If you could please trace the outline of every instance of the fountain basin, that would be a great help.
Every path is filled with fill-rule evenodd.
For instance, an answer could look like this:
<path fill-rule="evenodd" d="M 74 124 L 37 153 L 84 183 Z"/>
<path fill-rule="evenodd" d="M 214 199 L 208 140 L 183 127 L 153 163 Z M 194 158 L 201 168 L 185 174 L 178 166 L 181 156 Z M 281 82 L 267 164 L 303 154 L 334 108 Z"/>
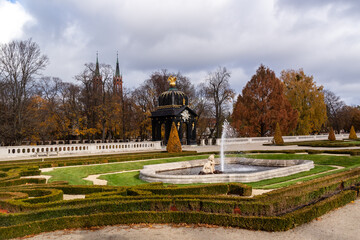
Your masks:
<path fill-rule="evenodd" d="M 197 167 L 202 167 L 207 160 L 208 159 L 169 163 L 148 165 L 146 165 L 140 172 L 140 179 L 149 182 L 158 182 L 178 184 L 205 183 L 215 183 L 238 182 L 254 182 L 267 179 L 286 176 L 312 169 L 314 165 L 313 161 L 307 160 L 279 160 L 257 159 L 238 158 L 234 157 L 235 158 L 226 158 L 226 164 L 237 164 L 255 166 L 278 167 L 271 169 L 257 172 L 239 173 L 226 173 L 218 174 L 196 175 L 171 175 L 166 174 L 166 171 L 183 169 Z M 215 159 L 216 165 L 219 165 L 220 161 L 219 159 Z"/>

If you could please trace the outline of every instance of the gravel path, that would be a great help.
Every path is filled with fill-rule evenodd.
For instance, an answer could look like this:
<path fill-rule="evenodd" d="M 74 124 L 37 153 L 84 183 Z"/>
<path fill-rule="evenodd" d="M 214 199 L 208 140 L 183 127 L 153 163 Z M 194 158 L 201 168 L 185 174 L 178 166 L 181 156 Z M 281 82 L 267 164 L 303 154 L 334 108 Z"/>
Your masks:
<path fill-rule="evenodd" d="M 349 240 L 360 239 L 360 230 L 358 221 L 360 218 L 360 199 L 356 201 L 329 213 L 316 220 L 285 232 L 273 232 L 253 231 L 233 228 L 213 227 L 202 227 L 191 225 L 185 225 L 181 226 L 177 225 L 141 225 L 125 226 L 121 225 L 117 226 L 110 226 L 102 228 L 89 230 L 72 230 L 58 231 L 49 233 L 45 233 L 28 238 L 32 240 L 68 240 L 72 239 L 87 240 L 113 240 L 117 239 L 122 240 L 135 239 L 139 240 L 143 239 L 150 240 L 164 239 L 169 240 L 190 240 L 194 239 L 205 240 L 231 240 L 240 239 L 253 240 L 258 239 L 275 240 L 284 239 L 289 240 L 293 239 L 300 240 Z"/>

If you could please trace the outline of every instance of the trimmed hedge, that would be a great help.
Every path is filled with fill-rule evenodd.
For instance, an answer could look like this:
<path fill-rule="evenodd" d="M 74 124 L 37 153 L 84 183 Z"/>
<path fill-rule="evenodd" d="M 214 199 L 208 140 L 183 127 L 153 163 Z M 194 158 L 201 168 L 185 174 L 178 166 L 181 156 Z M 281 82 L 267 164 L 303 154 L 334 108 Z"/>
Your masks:
<path fill-rule="evenodd" d="M 195 151 L 185 151 L 178 153 L 156 152 L 138 153 L 114 154 L 108 155 L 92 156 L 80 157 L 82 156 L 73 157 L 49 158 L 44 161 L 41 159 L 26 160 L 4 161 L 0 161 L 0 171 L 3 171 L 7 169 L 11 169 L 15 167 L 20 167 L 32 165 L 34 167 L 42 168 L 66 166 L 81 165 L 98 164 L 114 162 L 119 162 L 139 160 L 152 159 L 163 158 L 176 157 L 196 155 L 203 155 L 203 153 L 198 153 Z"/>
<path fill-rule="evenodd" d="M 344 191 L 334 196 L 328 198 L 324 200 L 313 205 L 309 206 L 303 208 L 288 214 L 286 217 L 291 219 L 293 223 L 293 227 L 312 221 L 312 220 L 325 214 L 330 211 L 343 206 L 355 200 L 357 196 L 356 191 L 348 190 L 349 191 Z"/>
<path fill-rule="evenodd" d="M 160 212 L 149 211 L 113 213 L 104 213 L 76 216 L 65 216 L 42 220 L 25 222 L 21 223 L 9 217 L 9 220 L 17 225 L 0 227 L 0 233 L 1 239 L 5 239 L 24 236 L 49 231 L 71 228 L 79 228 L 120 224 L 149 223 L 198 223 L 245 228 L 254 230 L 277 231 L 284 231 L 303 223 L 308 222 L 321 215 L 336 208 L 340 207 L 356 199 L 356 192 L 350 190 L 341 193 L 318 203 L 279 217 L 247 217 L 234 214 L 218 214 L 199 212 L 168 211 Z M 13 216 L 18 219 L 31 218 L 23 216 L 19 217 L 15 215 Z M 37 216 L 42 216 L 41 212 L 37 212 Z"/>
<path fill-rule="evenodd" d="M 33 178 L 35 179 L 29 178 L 23 178 L 21 179 L 16 179 L 0 182 L 0 187 L 4 187 L 13 186 L 24 184 L 41 184 L 46 182 L 46 181 L 45 177 L 44 179 Z"/>
<path fill-rule="evenodd" d="M 27 175 L 38 174 L 38 167 L 28 167 L 2 168 L 0 172 L 0 184 L 6 184 L 0 187 L 0 208 L 5 209 L 13 213 L 5 214 L 0 214 L 0 238 L 9 238 L 66 228 L 87 227 L 117 224 L 144 223 L 202 223 L 238 227 L 257 230 L 276 231 L 283 231 L 309 221 L 333 209 L 343 205 L 355 199 L 359 190 L 360 180 L 360 169 L 357 168 L 276 190 L 251 198 L 241 197 L 251 195 L 252 187 L 239 183 L 197 185 L 182 187 L 171 185 L 165 186 L 161 183 L 152 183 L 131 187 L 95 186 L 79 186 L 67 185 L 63 182 L 44 184 L 45 180 L 33 179 L 19 179 L 22 174 Z M 62 200 L 63 194 L 85 194 L 87 198 L 66 201 Z M 21 185 L 22 181 L 26 181 L 27 185 Z M 38 184 L 29 184 L 32 180 Z"/>

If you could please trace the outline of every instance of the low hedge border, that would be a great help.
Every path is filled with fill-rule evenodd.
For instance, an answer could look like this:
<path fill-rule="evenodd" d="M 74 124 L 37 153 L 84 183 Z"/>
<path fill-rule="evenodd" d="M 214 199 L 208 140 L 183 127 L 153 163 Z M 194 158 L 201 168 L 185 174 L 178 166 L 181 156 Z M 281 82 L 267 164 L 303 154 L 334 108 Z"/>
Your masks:
<path fill-rule="evenodd" d="M 355 176 L 344 181 L 331 182 L 326 185 L 315 188 L 313 184 L 311 189 L 303 187 L 302 191 L 296 188 L 294 192 L 291 187 L 286 191 L 273 191 L 265 200 L 263 196 L 256 197 L 251 200 L 245 201 L 242 199 L 226 198 L 220 199 L 217 197 L 209 197 L 200 199 L 195 195 L 192 196 L 197 199 L 191 201 L 192 205 L 211 206 L 206 209 L 201 207 L 200 210 L 208 212 L 218 212 L 219 206 L 222 208 L 231 209 L 227 212 L 234 210 L 234 205 L 225 204 L 224 201 L 231 202 L 237 201 L 237 206 L 241 211 L 243 215 L 264 216 L 274 216 L 291 211 L 297 208 L 319 200 L 335 193 L 347 187 L 353 186 L 360 182 L 359 176 Z M 41 209 L 47 207 L 52 207 L 62 205 L 65 207 L 72 204 L 68 202 L 52 202 L 46 203 L 30 204 L 25 201 L 18 201 L 12 200 L 7 203 L 12 206 L 6 206 L 11 211 L 28 211 L 34 209 Z M 223 194 L 230 191 L 222 191 L 228 187 L 226 184 L 215 184 L 208 187 L 192 186 L 187 188 L 201 192 L 199 189 L 212 190 L 206 193 L 208 194 Z M 133 196 L 144 195 L 143 201 L 149 200 L 149 197 L 154 190 L 161 190 L 161 188 L 155 188 L 132 189 L 130 188 L 126 190 L 126 195 Z M 117 200 L 130 201 L 135 199 L 126 197 L 114 196 L 105 197 L 103 196 L 98 196 L 98 198 L 89 199 L 86 201 L 73 201 L 75 205 L 90 203 L 98 201 L 113 201 Z M 179 190 L 176 188 L 169 188 L 170 191 Z M 161 192 L 163 194 L 169 195 L 169 191 Z M 152 204 L 156 204 L 157 199 L 153 198 L 154 199 Z M 119 195 L 125 195 L 125 190 L 124 190 Z M 188 201 L 187 206 L 192 206 Z M 164 195 L 159 195 L 163 198 L 164 198 Z M 217 189 L 217 193 L 213 191 Z M 175 201 L 176 198 L 171 198 Z M 101 189 L 99 186 L 97 190 Z M 189 196 L 185 197 L 183 198 L 189 198 Z"/>
<path fill-rule="evenodd" d="M 121 154 L 116 154 L 96 156 L 76 157 L 50 158 L 45 160 L 41 159 L 27 160 L 3 161 L 0 162 L 0 171 L 3 171 L 7 169 L 11 169 L 15 167 L 31 166 L 41 168 L 53 167 L 68 166 L 81 165 L 98 164 L 114 162 L 119 162 L 140 160 L 175 157 L 187 156 L 196 155 L 203 155 L 203 153 L 198 153 L 195 151 L 184 151 L 180 153 L 154 152 L 141 153 Z"/>
<path fill-rule="evenodd" d="M 146 184 L 146 186 L 130 187 L 129 188 L 123 187 L 95 186 L 90 186 L 88 190 L 85 186 L 72 186 L 74 185 L 56 186 L 57 185 L 45 189 L 56 189 L 66 194 L 89 194 L 91 195 L 84 200 L 80 200 L 53 202 L 61 200 L 60 193 L 56 192 L 56 198 L 51 196 L 55 194 L 55 193 L 50 194 L 47 196 L 36 196 L 29 201 L 25 200 L 9 200 L 1 204 L 12 212 L 27 211 L 57 206 L 68 206 L 72 204 L 76 205 L 99 201 L 132 200 L 132 196 L 140 196 L 159 195 L 161 199 L 165 196 L 171 199 L 171 196 L 182 195 L 189 193 L 191 197 L 197 198 L 197 196 L 206 194 L 210 199 L 214 196 L 223 194 L 224 195 L 231 193 L 231 194 L 238 193 L 242 193 L 251 194 L 251 187 L 243 184 L 233 183 L 230 184 L 216 184 L 195 186 L 181 187 L 182 188 L 172 187 L 166 188 L 161 184 Z M 20 187 L 13 190 L 30 193 L 35 190 Z M 228 197 L 232 201 L 235 197 Z M 44 189 L 40 189 L 37 191 L 44 191 Z M 115 196 L 111 194 L 113 192 Z M 189 195 L 186 195 L 188 199 Z M 127 198 L 123 196 L 129 196 Z M 225 199 L 227 198 L 223 197 L 221 198 Z"/>
<path fill-rule="evenodd" d="M 328 198 L 313 205 L 308 206 L 293 212 L 285 215 L 286 218 L 290 218 L 293 223 L 292 228 L 305 223 L 312 221 L 312 220 L 325 214 L 330 211 L 343 206 L 357 199 L 357 195 L 356 191 L 351 190 L 347 190 Z"/>
<path fill-rule="evenodd" d="M 360 169 L 354 169 L 349 171 L 343 172 L 289 187 L 277 190 L 255 197 L 250 200 L 254 203 L 245 203 L 243 199 L 237 200 L 242 202 L 241 206 L 241 210 L 248 215 L 265 215 L 270 216 L 288 212 L 299 207 L 316 201 L 322 198 L 326 197 L 346 188 L 356 185 L 360 182 Z M 64 205 L 79 204 L 87 202 L 102 201 L 119 199 L 128 200 L 124 195 L 133 196 L 142 195 L 146 198 L 153 194 L 162 196 L 167 195 L 178 195 L 190 194 L 197 198 L 194 194 L 202 194 L 211 195 L 226 194 L 232 191 L 236 185 L 239 189 L 243 189 L 241 184 L 218 184 L 198 186 L 193 186 L 178 188 L 174 187 L 166 188 L 159 184 L 147 185 L 145 186 L 140 186 L 133 188 L 127 188 L 103 186 L 92 186 L 88 188 L 85 186 L 71 186 L 67 185 L 63 186 L 53 186 L 53 188 L 59 189 L 68 194 L 86 194 L 100 192 L 111 192 L 118 191 L 117 196 L 110 195 L 94 197 L 87 201 L 80 201 L 61 203 L 53 202 L 33 204 L 13 200 L 9 202 L 13 211 L 39 209 L 47 207 L 51 207 L 57 204 Z M 221 199 L 217 197 L 209 197 L 210 200 L 230 201 L 227 198 Z M 270 204 L 273 208 L 267 208 L 266 204 Z"/>
<path fill-rule="evenodd" d="M 47 181 L 46 180 L 45 178 L 22 178 L 20 179 L 16 179 L 5 181 L 0 182 L 0 187 L 4 187 L 15 186 L 25 184 L 43 184 Z"/>
<path fill-rule="evenodd" d="M 244 184 L 238 183 L 231 183 L 229 184 L 218 184 L 204 185 L 196 186 L 178 187 L 174 186 L 165 188 L 160 185 L 152 187 L 147 186 L 143 187 L 141 185 L 136 188 L 138 189 L 151 192 L 152 194 L 161 195 L 182 195 L 186 194 L 193 195 L 208 195 L 231 194 L 236 194 L 240 196 L 251 196 L 252 192 L 252 187 Z"/>
<path fill-rule="evenodd" d="M 233 214 L 219 214 L 199 212 L 184 212 L 175 210 L 162 212 L 145 211 L 120 213 L 103 213 L 80 216 L 67 216 L 37 221 L 33 221 L 5 227 L 0 227 L 0 233 L 1 239 L 5 239 L 24 236 L 32 234 L 37 234 L 43 232 L 72 228 L 79 228 L 120 224 L 149 223 L 199 223 L 223 226 L 237 227 L 254 230 L 277 231 L 285 231 L 294 227 L 300 224 L 308 222 L 334 209 L 342 206 L 356 199 L 356 191 L 348 190 L 350 191 L 344 191 L 334 196 L 307 207 L 279 217 L 246 217 Z"/>

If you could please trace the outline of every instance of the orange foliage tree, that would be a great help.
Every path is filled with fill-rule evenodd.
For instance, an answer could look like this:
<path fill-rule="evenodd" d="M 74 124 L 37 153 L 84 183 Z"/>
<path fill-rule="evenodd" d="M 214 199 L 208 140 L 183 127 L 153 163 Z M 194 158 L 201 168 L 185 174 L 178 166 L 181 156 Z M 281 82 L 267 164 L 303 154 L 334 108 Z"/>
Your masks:
<path fill-rule="evenodd" d="M 293 109 L 284 94 L 282 82 L 276 77 L 274 72 L 261 64 L 256 73 L 246 85 L 239 96 L 234 106 L 232 117 L 232 123 L 241 136 L 247 136 L 251 137 L 260 136 L 271 136 L 274 132 L 277 121 L 282 127 L 283 133 L 287 134 L 295 128 L 296 126 L 298 116 L 297 111 Z"/>
<path fill-rule="evenodd" d="M 170 134 L 167 145 L 167 150 L 169 153 L 173 153 L 182 152 L 182 150 L 181 143 L 179 138 L 177 129 L 174 122 L 173 121 L 171 129 Z"/>
<path fill-rule="evenodd" d="M 336 139 L 336 137 L 333 129 L 331 126 L 330 131 L 328 136 L 328 140 L 333 141 L 337 140 Z"/>
<path fill-rule="evenodd" d="M 358 138 L 355 131 L 354 126 L 352 126 L 350 131 L 349 138 L 350 139 L 357 139 Z"/>
<path fill-rule="evenodd" d="M 274 137 L 274 143 L 277 145 L 283 145 L 284 143 L 284 139 L 283 141 L 281 129 L 279 125 L 279 123 L 277 123 L 276 126 Z"/>

